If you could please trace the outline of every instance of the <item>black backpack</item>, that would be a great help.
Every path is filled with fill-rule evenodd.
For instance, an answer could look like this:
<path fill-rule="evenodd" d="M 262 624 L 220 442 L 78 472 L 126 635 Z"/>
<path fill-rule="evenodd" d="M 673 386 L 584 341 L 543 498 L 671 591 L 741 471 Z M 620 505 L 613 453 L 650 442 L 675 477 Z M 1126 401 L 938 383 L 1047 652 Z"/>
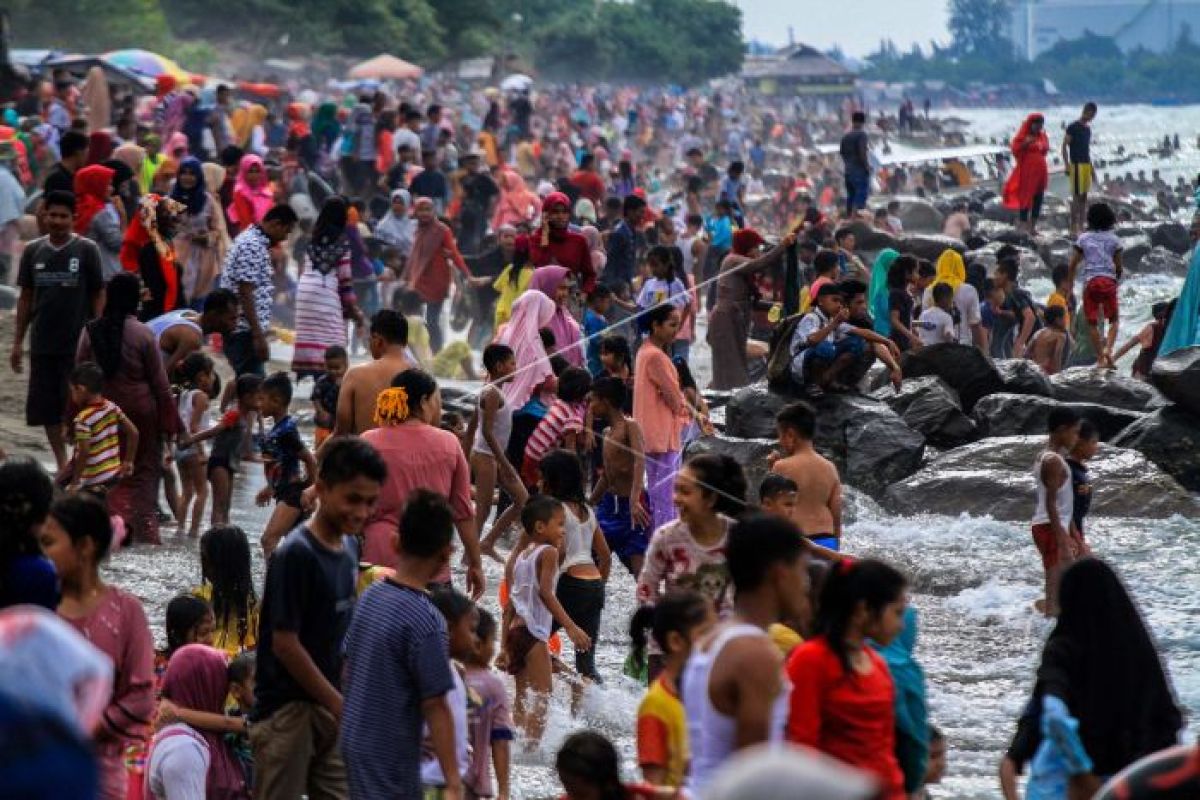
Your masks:
<path fill-rule="evenodd" d="M 792 361 L 801 350 L 793 350 L 792 343 L 796 329 L 805 313 L 796 313 L 781 321 L 772 332 L 769 344 L 767 360 L 767 376 L 768 386 L 772 391 L 784 392 L 798 388 L 791 372 Z"/>

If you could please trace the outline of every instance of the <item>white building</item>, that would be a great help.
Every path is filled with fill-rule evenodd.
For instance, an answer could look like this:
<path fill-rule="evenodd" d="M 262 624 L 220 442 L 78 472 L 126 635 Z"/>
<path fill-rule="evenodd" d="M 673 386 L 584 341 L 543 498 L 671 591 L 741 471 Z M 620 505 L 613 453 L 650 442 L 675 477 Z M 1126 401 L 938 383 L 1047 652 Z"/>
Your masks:
<path fill-rule="evenodd" d="M 1071 40 L 1079 38 L 1089 31 L 1097 35 L 1112 37 L 1124 52 L 1141 48 L 1156 52 L 1162 52 L 1171 49 L 1186 24 L 1200 42 L 1200 0 L 1014 0 L 1011 35 L 1018 54 L 1031 61 L 1061 40 Z"/>

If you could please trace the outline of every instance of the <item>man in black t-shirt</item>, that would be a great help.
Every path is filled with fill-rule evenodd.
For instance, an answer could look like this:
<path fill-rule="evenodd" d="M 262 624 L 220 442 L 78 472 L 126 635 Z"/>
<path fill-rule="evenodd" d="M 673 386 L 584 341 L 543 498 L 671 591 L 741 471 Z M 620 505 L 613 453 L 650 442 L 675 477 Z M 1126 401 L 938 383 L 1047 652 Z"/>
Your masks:
<path fill-rule="evenodd" d="M 461 159 L 462 171 L 460 182 L 462 193 L 462 206 L 460 212 L 458 242 L 464 254 L 477 254 L 500 192 L 495 180 L 485 170 L 481 169 L 482 153 L 478 150 L 473 150 L 464 154 Z"/>
<path fill-rule="evenodd" d="M 63 418 L 68 398 L 68 380 L 82 328 L 88 320 L 98 315 L 103 303 L 103 284 L 100 253 L 95 242 L 73 234 L 75 203 L 73 194 L 55 191 L 45 197 L 41 216 L 48 231 L 46 236 L 28 243 L 22 254 L 18 278 L 20 293 L 17 307 L 15 336 L 10 356 L 10 364 L 15 374 L 23 371 L 23 344 L 26 332 L 30 329 L 30 370 L 26 410 L 27 425 L 43 427 L 59 468 L 67 463 L 63 434 Z"/>
<path fill-rule="evenodd" d="M 993 284 L 1005 294 L 1005 299 L 1000 309 L 995 311 L 991 354 L 993 358 L 1024 358 L 1026 347 L 1038 324 L 1036 307 L 1030 294 L 1016 283 L 1020 265 L 1015 257 L 1004 257 L 999 261 L 993 276 Z"/>
<path fill-rule="evenodd" d="M 1063 159 L 1071 186 L 1072 197 L 1070 212 L 1070 235 L 1077 235 L 1084 229 L 1087 207 L 1087 198 L 1093 178 L 1092 164 L 1090 158 L 1090 147 L 1092 132 L 1090 126 L 1097 113 L 1097 105 L 1093 102 L 1087 102 L 1084 107 L 1080 118 L 1067 126 L 1062 147 Z"/>
<path fill-rule="evenodd" d="M 842 137 L 839 149 L 844 169 L 846 193 L 846 219 L 852 218 L 857 211 L 866 207 L 870 188 L 869 136 L 864 129 L 866 120 L 865 114 L 859 110 L 852 114 L 852 129 Z"/>
<path fill-rule="evenodd" d="M 69 130 L 62 135 L 59 146 L 61 159 L 47 172 L 43 185 L 43 191 L 46 195 L 54 191 L 73 192 L 75 173 L 85 165 L 88 145 L 88 137 L 79 131 Z"/>

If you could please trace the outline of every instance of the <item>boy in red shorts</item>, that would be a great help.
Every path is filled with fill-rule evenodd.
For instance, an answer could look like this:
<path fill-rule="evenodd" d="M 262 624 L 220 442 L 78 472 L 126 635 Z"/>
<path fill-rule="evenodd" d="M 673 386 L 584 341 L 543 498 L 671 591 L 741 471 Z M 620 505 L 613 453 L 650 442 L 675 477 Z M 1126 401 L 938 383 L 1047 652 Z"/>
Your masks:
<path fill-rule="evenodd" d="M 1069 269 L 1069 285 L 1073 286 L 1078 267 L 1082 262 L 1084 286 L 1083 306 L 1089 337 L 1101 367 L 1115 368 L 1113 353 L 1119 322 L 1117 288 L 1123 271 L 1121 255 L 1122 245 L 1120 238 L 1113 232 L 1116 222 L 1116 215 L 1107 203 L 1094 203 L 1087 210 L 1087 230 L 1079 236 L 1074 246 Z M 1105 346 L 1101 346 L 1099 327 L 1101 316 L 1108 322 Z"/>
<path fill-rule="evenodd" d="M 1059 407 L 1050 412 L 1048 423 L 1049 436 L 1046 447 L 1038 457 L 1033 472 L 1037 487 L 1037 499 L 1031 523 L 1034 542 L 1041 556 L 1045 574 L 1045 598 L 1036 604 L 1046 616 L 1054 616 L 1058 614 L 1057 597 L 1058 580 L 1062 572 L 1082 551 L 1082 542 L 1073 524 L 1075 494 L 1070 470 L 1065 457 L 1075 445 L 1079 437 L 1081 417 L 1071 408 Z"/>

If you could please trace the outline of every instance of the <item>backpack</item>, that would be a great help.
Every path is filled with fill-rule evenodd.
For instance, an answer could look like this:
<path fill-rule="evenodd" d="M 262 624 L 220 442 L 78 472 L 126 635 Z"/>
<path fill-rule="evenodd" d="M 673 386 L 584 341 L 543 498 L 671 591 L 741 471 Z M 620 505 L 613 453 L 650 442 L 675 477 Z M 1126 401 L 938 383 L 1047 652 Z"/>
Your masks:
<path fill-rule="evenodd" d="M 799 350 L 793 350 L 792 343 L 795 331 L 800 321 L 807 314 L 798 312 L 781 321 L 772 332 L 768 347 L 767 366 L 766 374 L 769 390 L 781 392 L 795 388 L 795 382 L 792 376 L 791 365 Z"/>

